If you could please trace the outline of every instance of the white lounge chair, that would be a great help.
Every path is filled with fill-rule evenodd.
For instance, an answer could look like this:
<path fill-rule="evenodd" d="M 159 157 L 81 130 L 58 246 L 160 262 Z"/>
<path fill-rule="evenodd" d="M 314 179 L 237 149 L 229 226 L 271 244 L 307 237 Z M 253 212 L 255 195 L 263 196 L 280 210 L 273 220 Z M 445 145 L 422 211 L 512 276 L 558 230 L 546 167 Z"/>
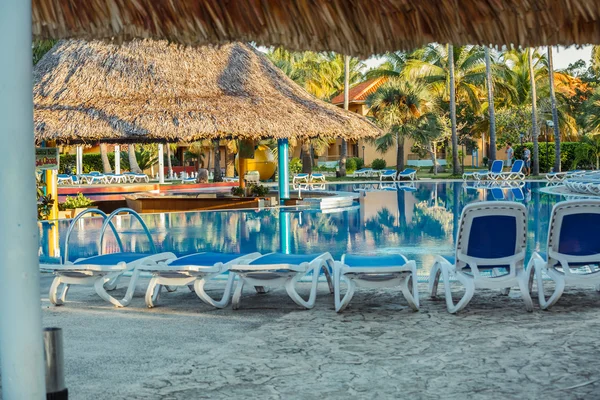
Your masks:
<path fill-rule="evenodd" d="M 598 234 L 598 227 L 600 227 L 600 200 L 575 200 L 557 203 L 553 208 L 551 216 L 548 235 L 547 254 L 539 253 L 534 253 L 529 263 L 528 268 L 530 289 L 533 282 L 534 273 L 537 281 L 539 304 L 542 309 L 547 309 L 554 305 L 561 297 L 566 285 L 587 286 L 596 286 L 596 290 L 600 291 L 600 242 Z M 545 298 L 543 276 L 548 275 L 555 283 L 555 288 L 549 299 Z"/>
<path fill-rule="evenodd" d="M 239 178 L 237 177 L 223 177 L 223 182 L 239 182 Z"/>
<path fill-rule="evenodd" d="M 292 181 L 293 184 L 302 183 L 308 183 L 310 179 L 310 174 L 306 173 L 297 173 L 299 174 L 294 174 Z"/>
<path fill-rule="evenodd" d="M 326 182 L 326 179 L 324 174 L 320 173 L 312 173 L 310 177 L 310 182 L 318 182 L 316 181 L 322 182 Z"/>
<path fill-rule="evenodd" d="M 336 261 L 334 265 L 333 278 L 335 305 L 336 312 L 342 312 L 351 301 L 356 287 L 374 288 L 391 287 L 399 286 L 410 307 L 415 311 L 419 311 L 419 299 L 416 266 L 414 259 L 410 261 L 401 255 L 377 256 L 357 256 L 344 254 L 340 262 Z M 342 299 L 340 289 L 342 280 L 347 284 L 347 291 Z"/>
<path fill-rule="evenodd" d="M 524 270 L 524 263 L 526 244 L 527 209 L 523 204 L 512 202 L 479 202 L 467 205 L 463 210 L 459 224 L 455 258 L 446 258 L 437 256 L 430 274 L 429 287 L 432 298 L 436 296 L 440 275 L 443 276 L 447 308 L 450 313 L 455 313 L 463 309 L 470 301 L 476 288 L 498 288 L 507 293 L 511 286 L 519 286 L 527 311 L 532 311 L 533 305 L 528 289 L 527 275 Z M 451 281 L 453 277 L 465 286 L 465 293 L 456 305 L 452 298 Z M 484 271 L 490 272 L 490 276 L 482 275 Z"/>
<path fill-rule="evenodd" d="M 560 182 L 567 178 L 575 177 L 578 176 L 583 175 L 587 173 L 587 171 L 583 170 L 569 170 L 571 171 L 559 172 L 550 172 L 545 175 L 546 179 L 550 182 Z"/>
<path fill-rule="evenodd" d="M 313 308 L 316 300 L 318 279 L 322 269 L 328 281 L 330 290 L 333 294 L 330 272 L 333 268 L 334 260 L 328 252 L 316 255 L 292 255 L 277 253 L 271 253 L 258 258 L 247 264 L 233 265 L 229 270 L 235 273 L 239 278 L 233 297 L 232 303 L 233 309 L 238 309 L 244 284 L 252 285 L 256 287 L 273 286 L 284 286 L 291 299 L 300 306 L 308 309 Z M 309 273 L 312 273 L 312 283 L 309 297 L 306 301 L 297 293 L 296 286 L 299 281 Z"/>
<path fill-rule="evenodd" d="M 379 178 L 380 176 L 380 181 L 382 181 L 385 179 L 390 179 L 390 177 L 393 181 L 397 181 L 396 180 L 397 173 L 396 170 L 382 170 L 380 173 Z"/>
<path fill-rule="evenodd" d="M 499 175 L 499 179 L 504 180 L 521 180 L 525 179 L 525 175 L 522 171 L 525 165 L 523 160 L 516 160 L 512 166 L 510 172 L 501 172 Z"/>
<path fill-rule="evenodd" d="M 120 174 L 110 173 L 108 174 L 106 174 L 106 175 L 108 182 L 112 184 L 117 183 L 125 183 L 129 180 L 127 178 L 124 174 Z"/>
<path fill-rule="evenodd" d="M 230 266 L 245 264 L 261 256 L 261 253 L 241 254 L 234 254 L 203 252 L 189 255 L 150 266 L 140 267 L 140 271 L 145 271 L 152 274 L 145 296 L 146 305 L 150 308 L 154 307 L 158 300 L 162 286 L 166 286 L 171 291 L 170 287 L 187 286 L 197 294 L 204 302 L 217 308 L 223 308 L 227 306 L 230 300 L 232 287 L 234 279 L 234 274 L 230 273 L 227 280 L 222 298 L 220 300 L 216 300 L 209 296 L 204 289 L 205 283 L 211 279 L 229 271 Z"/>
<path fill-rule="evenodd" d="M 67 174 L 58 174 L 57 179 L 57 184 L 60 185 L 73 185 L 74 183 L 72 176 Z"/>
<path fill-rule="evenodd" d="M 399 172 L 397 176 L 397 180 L 400 180 L 404 178 L 407 178 L 411 180 L 416 180 L 417 177 L 416 176 L 417 171 L 414 169 L 407 168 L 400 172 Z"/>
<path fill-rule="evenodd" d="M 468 173 L 463 174 L 463 180 L 465 174 L 471 175 L 478 181 L 484 179 L 489 179 L 496 180 L 500 178 L 500 174 L 503 172 L 504 162 L 503 160 L 495 160 L 492 164 L 490 171 L 479 171 Z"/>
<path fill-rule="evenodd" d="M 139 267 L 155 265 L 159 262 L 165 262 L 177 257 L 171 252 L 156 253 L 151 234 L 139 215 L 130 209 L 118 209 L 108 216 L 100 210 L 87 210 L 81 213 L 73 219 L 65 236 L 64 264 L 53 264 L 41 263 L 40 268 L 54 273 L 55 277 L 51 285 L 49 293 L 49 299 L 51 303 L 58 306 L 64 304 L 70 285 L 92 285 L 97 293 L 101 298 L 117 307 L 125 307 L 131 302 L 139 274 Z M 91 257 L 79 259 L 73 262 L 68 261 L 69 247 L 69 239 L 72 231 L 79 219 L 89 212 L 100 215 L 105 219 L 101 231 L 98 245 L 99 255 Z M 114 216 L 127 211 L 140 222 L 150 242 L 152 254 L 123 252 L 123 245 L 111 220 Z M 107 227 L 111 227 L 114 233 L 121 251 L 120 253 L 102 254 L 102 238 Z M 127 272 L 131 272 L 131 277 L 124 298 L 120 300 L 113 297 L 107 292 L 116 288 L 119 278 Z M 58 295 L 59 287 L 63 284 L 62 293 Z"/>
<path fill-rule="evenodd" d="M 480 180 L 482 175 L 487 175 L 489 171 L 484 169 L 481 170 L 465 172 L 463 173 L 462 178 L 463 180 L 467 180 L 470 178 L 472 178 L 476 180 Z"/>
<path fill-rule="evenodd" d="M 373 172 L 373 169 L 371 168 L 362 168 L 358 170 L 355 170 L 353 174 L 352 173 L 352 177 L 363 177 L 372 176 Z"/>
<path fill-rule="evenodd" d="M 91 171 L 90 173 L 78 175 L 78 180 L 85 184 L 91 185 L 92 184 L 106 184 L 110 183 L 109 178 L 105 175 L 97 171 Z"/>
<path fill-rule="evenodd" d="M 149 179 L 148 175 L 143 173 L 126 172 L 122 175 L 125 175 L 130 183 L 139 182 L 144 182 L 148 183 Z"/>

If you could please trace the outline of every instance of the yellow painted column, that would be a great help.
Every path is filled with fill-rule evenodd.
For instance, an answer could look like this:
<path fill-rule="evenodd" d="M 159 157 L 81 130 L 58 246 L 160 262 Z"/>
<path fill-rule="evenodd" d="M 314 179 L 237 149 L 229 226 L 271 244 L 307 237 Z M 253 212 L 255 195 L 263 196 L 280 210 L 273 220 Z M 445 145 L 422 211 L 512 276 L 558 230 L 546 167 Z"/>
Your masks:
<path fill-rule="evenodd" d="M 46 195 L 50 195 L 54 201 L 52 209 L 49 216 L 48 215 L 48 220 L 58 220 L 58 204 L 57 175 L 58 175 L 56 170 L 45 170 L 46 188 Z"/>
<path fill-rule="evenodd" d="M 239 176 L 239 186 L 243 188 L 245 188 L 245 180 L 244 180 L 246 172 L 246 159 L 242 157 L 242 153 L 239 153 L 238 163 L 239 171 L 238 170 Z"/>

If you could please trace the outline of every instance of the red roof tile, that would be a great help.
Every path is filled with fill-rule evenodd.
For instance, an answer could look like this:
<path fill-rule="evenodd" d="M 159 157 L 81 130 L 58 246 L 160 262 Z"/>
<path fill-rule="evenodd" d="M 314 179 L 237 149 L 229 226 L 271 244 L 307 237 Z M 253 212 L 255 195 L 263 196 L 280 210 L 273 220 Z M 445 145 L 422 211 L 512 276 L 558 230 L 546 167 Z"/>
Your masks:
<path fill-rule="evenodd" d="M 349 93 L 349 102 L 363 102 L 367 97 L 369 95 L 376 91 L 378 87 L 382 85 L 388 79 L 385 77 L 381 77 L 377 78 L 374 78 L 358 84 L 350 88 Z M 343 92 L 332 98 L 331 103 L 335 105 L 343 104 L 344 100 L 344 96 Z"/>

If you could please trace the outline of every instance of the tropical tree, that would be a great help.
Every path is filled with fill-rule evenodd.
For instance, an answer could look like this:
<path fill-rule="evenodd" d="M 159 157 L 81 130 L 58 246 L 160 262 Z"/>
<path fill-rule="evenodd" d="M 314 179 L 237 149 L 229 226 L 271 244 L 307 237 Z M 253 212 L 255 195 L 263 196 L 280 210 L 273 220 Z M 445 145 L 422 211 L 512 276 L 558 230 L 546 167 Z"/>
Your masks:
<path fill-rule="evenodd" d="M 539 173 L 539 144 L 538 140 L 539 136 L 539 128 L 537 122 L 537 105 L 536 86 L 534 70 L 533 57 L 533 49 L 530 48 L 528 51 L 529 67 L 529 73 L 531 93 L 532 114 L 533 144 L 533 175 L 538 177 Z"/>
<path fill-rule="evenodd" d="M 365 77 L 367 79 L 379 78 L 380 77 L 397 78 L 401 77 L 405 67 L 407 60 L 407 53 L 399 51 L 395 52 L 391 52 L 387 53 L 382 57 L 385 61 L 376 68 L 370 70 L 366 72 Z"/>
<path fill-rule="evenodd" d="M 137 161 L 136 156 L 135 144 L 129 144 L 128 147 L 128 152 L 129 168 L 131 172 L 138 173 L 142 173 L 142 171 L 139 166 Z"/>
<path fill-rule="evenodd" d="M 396 161 L 396 169 L 400 172 L 405 164 L 404 155 L 404 141 L 406 137 L 414 137 L 419 129 L 425 126 L 431 127 L 434 118 L 428 114 L 435 111 L 435 105 L 432 100 L 431 94 L 423 83 L 414 83 L 401 79 L 396 78 L 388 81 L 378 88 L 376 92 L 367 97 L 366 102 L 373 117 L 388 132 L 375 141 L 378 151 L 385 153 L 395 145 L 397 154 Z"/>
<path fill-rule="evenodd" d="M 213 141 L 214 155 L 214 164 L 213 181 L 216 182 L 221 182 L 222 180 L 221 174 L 220 155 L 220 140 L 218 139 L 214 139 Z"/>
<path fill-rule="evenodd" d="M 103 166 L 103 173 L 108 174 L 108 173 L 112 173 L 112 168 L 109 161 L 108 156 L 107 144 L 105 143 L 100 143 L 100 150 L 101 158 Z"/>
<path fill-rule="evenodd" d="M 456 122 L 456 93 L 455 76 L 454 53 L 453 46 L 448 43 L 448 58 L 449 80 L 450 104 L 450 112 L 452 136 L 452 153 L 453 175 L 459 175 L 459 170 L 458 165 L 459 161 L 458 154 L 458 140 Z"/>
<path fill-rule="evenodd" d="M 484 52 L 486 68 L 486 81 L 488 101 L 489 123 L 490 152 L 488 156 L 490 161 L 493 162 L 496 158 L 496 124 L 494 102 L 494 89 L 492 77 L 492 69 L 490 51 L 488 47 L 484 47 Z M 482 155 L 484 155 L 485 150 L 482 148 Z M 483 140 L 484 144 L 485 140 Z"/>

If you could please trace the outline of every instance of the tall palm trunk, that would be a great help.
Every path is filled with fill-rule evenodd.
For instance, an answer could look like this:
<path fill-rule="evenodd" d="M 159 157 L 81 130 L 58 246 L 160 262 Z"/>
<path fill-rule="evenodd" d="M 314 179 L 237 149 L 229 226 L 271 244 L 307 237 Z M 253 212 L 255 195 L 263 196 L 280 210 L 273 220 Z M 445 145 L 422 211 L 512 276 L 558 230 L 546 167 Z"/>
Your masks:
<path fill-rule="evenodd" d="M 404 136 L 400 136 L 397 132 L 396 134 L 397 152 L 396 162 L 397 166 L 396 167 L 398 172 L 402 171 L 405 164 L 404 155 L 404 150 L 405 140 Z"/>
<path fill-rule="evenodd" d="M 554 128 L 555 150 L 555 155 L 554 172 L 561 172 L 561 150 L 560 146 L 561 142 L 558 117 L 556 103 L 555 91 L 554 86 L 554 77 L 552 47 L 548 45 L 548 62 L 550 86 L 551 105 L 552 111 L 552 116 Z"/>
<path fill-rule="evenodd" d="M 448 57 L 449 75 L 450 97 L 450 114 L 451 118 L 452 140 L 452 149 L 453 171 L 453 175 L 459 175 L 460 171 L 459 168 L 458 145 L 456 114 L 456 97 L 455 78 L 454 61 L 453 46 L 448 43 Z"/>
<path fill-rule="evenodd" d="M 346 55 L 344 57 L 344 109 L 348 111 L 349 105 L 349 70 L 350 56 Z M 346 176 L 346 169 L 347 147 L 347 143 L 346 139 L 342 139 L 341 147 L 340 156 L 339 168 L 341 176 Z"/>
<path fill-rule="evenodd" d="M 142 173 L 142 172 L 137 162 L 137 160 L 135 150 L 135 145 L 133 144 L 129 144 L 128 147 L 128 157 L 129 161 L 130 171 L 136 173 Z"/>
<path fill-rule="evenodd" d="M 213 142 L 214 152 L 214 176 L 213 181 L 216 182 L 221 182 L 222 180 L 221 174 L 220 157 L 220 140 L 216 138 Z"/>
<path fill-rule="evenodd" d="M 171 157 L 171 152 L 170 147 L 171 145 L 167 143 L 166 146 L 167 161 L 168 171 L 168 175 L 170 178 L 173 177 L 173 171 Z"/>
<path fill-rule="evenodd" d="M 432 160 L 433 169 L 433 173 L 435 177 L 436 176 L 438 171 L 437 172 L 438 168 L 436 156 L 436 147 L 435 143 L 429 142 L 427 145 L 427 150 L 429 153 Z"/>
<path fill-rule="evenodd" d="M 531 90 L 532 108 L 532 125 L 533 133 L 532 131 L 533 141 L 533 175 L 538 177 L 539 173 L 539 144 L 538 139 L 539 135 L 539 131 L 537 119 L 537 101 L 535 77 L 534 73 L 533 62 L 533 49 L 529 47 L 528 51 L 529 65 L 529 70 Z"/>
<path fill-rule="evenodd" d="M 494 95 L 494 91 L 492 78 L 490 54 L 489 48 L 487 46 L 483 48 L 485 53 L 486 74 L 486 78 L 488 93 L 488 107 L 489 115 L 490 123 L 489 121 L 490 127 L 489 137 L 490 143 L 490 149 L 488 157 L 490 164 L 496 159 L 496 127 L 495 118 Z M 485 156 L 485 140 L 484 140 L 482 152 L 482 156 Z"/>
<path fill-rule="evenodd" d="M 100 147 L 100 151 L 103 167 L 103 173 L 112 173 L 112 168 L 109 161 L 108 156 L 107 144 L 101 142 Z"/>
<path fill-rule="evenodd" d="M 310 139 L 304 139 L 303 143 L 302 144 L 302 172 L 305 173 L 312 173 L 311 153 L 310 148 L 311 147 L 310 143 Z"/>
<path fill-rule="evenodd" d="M 227 151 L 227 146 L 226 149 L 225 161 L 226 165 L 226 175 L 227 177 L 231 177 L 235 176 L 235 152 L 233 151 Z"/>

